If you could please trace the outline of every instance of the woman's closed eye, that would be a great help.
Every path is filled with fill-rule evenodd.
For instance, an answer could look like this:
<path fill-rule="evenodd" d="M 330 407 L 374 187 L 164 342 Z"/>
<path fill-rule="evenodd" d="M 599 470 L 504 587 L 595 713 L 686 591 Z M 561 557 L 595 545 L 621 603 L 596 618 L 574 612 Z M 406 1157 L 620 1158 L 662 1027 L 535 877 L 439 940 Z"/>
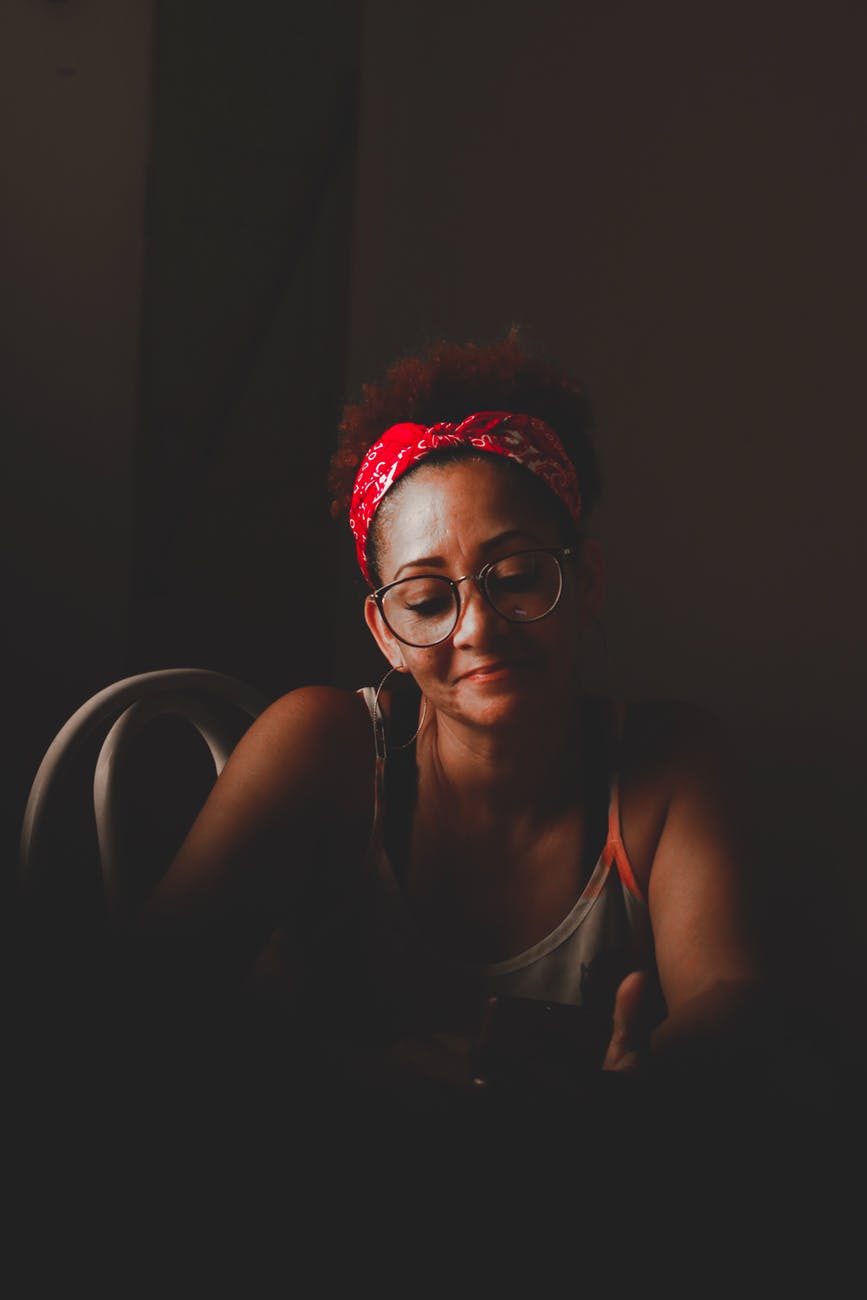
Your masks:
<path fill-rule="evenodd" d="M 451 588 L 440 580 L 434 579 L 426 581 L 422 580 L 408 582 L 393 590 L 398 596 L 400 608 L 421 617 L 435 617 L 451 609 L 453 600 Z"/>
<path fill-rule="evenodd" d="M 404 608 L 420 617 L 437 617 L 451 609 L 452 600 L 450 595 L 437 595 L 425 599 L 405 603 Z"/>
<path fill-rule="evenodd" d="M 535 588 L 538 584 L 539 578 L 537 566 L 529 564 L 514 568 L 507 572 L 497 571 L 489 576 L 489 585 L 494 592 L 511 593 L 523 592 Z"/>

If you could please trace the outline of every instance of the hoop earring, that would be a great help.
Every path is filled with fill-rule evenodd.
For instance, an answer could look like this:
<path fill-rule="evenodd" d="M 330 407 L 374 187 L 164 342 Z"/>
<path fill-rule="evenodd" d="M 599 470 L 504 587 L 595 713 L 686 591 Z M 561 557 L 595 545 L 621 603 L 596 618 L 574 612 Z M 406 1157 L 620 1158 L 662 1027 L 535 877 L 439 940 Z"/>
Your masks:
<path fill-rule="evenodd" d="M 404 750 L 410 747 L 417 739 L 420 734 L 425 722 L 427 714 L 427 698 L 422 694 L 422 699 L 423 703 L 422 714 L 415 732 L 407 741 L 400 745 L 392 746 L 397 750 Z"/>
<path fill-rule="evenodd" d="M 378 746 L 382 759 L 386 759 L 388 748 L 383 715 L 380 706 L 380 699 L 381 693 L 391 675 L 399 670 L 395 667 L 391 667 L 386 673 L 379 684 L 374 697 L 374 715 Z M 427 714 L 427 698 L 422 694 L 423 705 L 422 714 L 415 732 L 407 741 L 399 745 L 392 745 L 391 750 L 400 751 L 409 748 L 417 739 L 424 725 Z"/>

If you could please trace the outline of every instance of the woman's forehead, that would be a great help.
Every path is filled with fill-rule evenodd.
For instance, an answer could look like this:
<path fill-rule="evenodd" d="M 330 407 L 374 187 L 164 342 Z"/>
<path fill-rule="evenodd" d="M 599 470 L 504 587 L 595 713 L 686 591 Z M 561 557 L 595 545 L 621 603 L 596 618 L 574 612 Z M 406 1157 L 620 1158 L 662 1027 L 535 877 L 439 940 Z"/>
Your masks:
<path fill-rule="evenodd" d="M 493 455 L 475 460 L 466 460 L 440 465 L 422 465 L 394 489 L 394 495 L 384 501 L 381 535 L 385 552 L 393 565 L 401 565 L 416 557 L 427 557 L 448 548 L 469 549 L 482 547 L 501 535 L 526 535 L 529 539 L 547 542 L 554 525 L 545 521 L 532 494 Z"/>

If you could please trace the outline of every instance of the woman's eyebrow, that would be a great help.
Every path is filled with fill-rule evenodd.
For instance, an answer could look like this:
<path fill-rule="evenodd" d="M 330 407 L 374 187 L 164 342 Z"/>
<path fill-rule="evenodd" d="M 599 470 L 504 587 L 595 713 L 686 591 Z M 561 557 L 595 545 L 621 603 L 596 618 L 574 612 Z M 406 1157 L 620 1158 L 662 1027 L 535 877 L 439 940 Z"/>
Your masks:
<path fill-rule="evenodd" d="M 516 539 L 525 539 L 540 545 L 542 544 L 542 540 L 530 532 L 522 530 L 510 529 L 497 534 L 481 543 L 479 548 L 484 554 L 493 549 L 502 543 Z M 394 582 L 405 569 L 418 567 L 441 568 L 446 564 L 445 558 L 439 555 L 434 555 L 407 561 L 397 569 L 392 579 Z"/>
<path fill-rule="evenodd" d="M 439 568 L 444 567 L 445 563 L 444 557 L 440 556 L 423 557 L 406 562 L 397 569 L 391 581 L 396 580 L 401 573 L 407 568 L 424 567 L 428 568 L 432 567 Z"/>

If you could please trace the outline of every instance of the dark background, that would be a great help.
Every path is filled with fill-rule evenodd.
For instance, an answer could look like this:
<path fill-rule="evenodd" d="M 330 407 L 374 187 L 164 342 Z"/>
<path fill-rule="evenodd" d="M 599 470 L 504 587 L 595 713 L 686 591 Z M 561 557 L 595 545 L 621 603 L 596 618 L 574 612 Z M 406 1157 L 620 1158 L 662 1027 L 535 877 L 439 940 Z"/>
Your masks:
<path fill-rule="evenodd" d="M 397 356 L 436 336 L 490 342 L 518 322 L 529 346 L 578 375 L 594 399 L 608 493 L 596 525 L 609 562 L 608 680 L 625 695 L 682 696 L 715 709 L 739 741 L 759 804 L 758 856 L 769 930 L 804 987 L 859 988 L 867 897 L 863 821 L 867 744 L 863 383 L 865 328 L 865 8 L 840 0 L 823 3 L 513 3 L 320 0 L 315 6 L 220 0 L 6 0 L 0 11 L 0 281 L 7 761 L 3 831 L 11 897 L 17 832 L 36 764 L 61 723 L 95 690 L 134 671 L 190 665 L 234 673 L 272 695 L 311 681 L 364 685 L 380 668 L 363 632 L 348 531 L 329 520 L 325 475 L 342 403 Z"/>

